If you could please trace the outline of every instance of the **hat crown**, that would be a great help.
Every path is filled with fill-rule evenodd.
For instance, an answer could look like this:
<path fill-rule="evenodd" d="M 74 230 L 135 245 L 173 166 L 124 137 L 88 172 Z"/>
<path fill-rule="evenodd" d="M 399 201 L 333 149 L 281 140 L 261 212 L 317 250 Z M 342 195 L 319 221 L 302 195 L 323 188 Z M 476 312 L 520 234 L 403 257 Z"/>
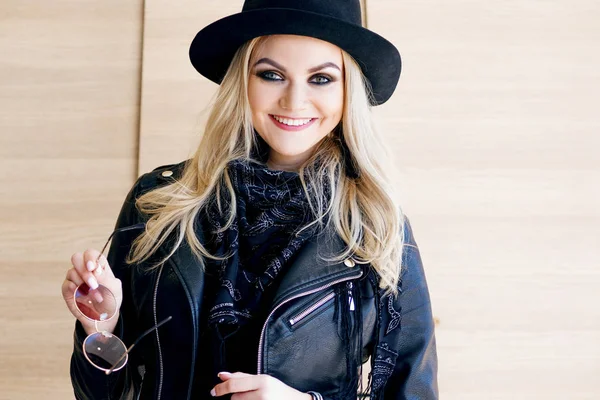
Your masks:
<path fill-rule="evenodd" d="M 242 12 L 264 9 L 291 9 L 324 15 L 342 20 L 357 25 L 362 26 L 362 16 L 359 0 L 245 0 Z"/>
<path fill-rule="evenodd" d="M 389 41 L 362 25 L 361 0 L 245 0 L 242 11 L 225 17 L 208 25 L 197 33 L 189 49 L 190 60 L 197 71 L 215 83 L 221 84 L 236 53 L 243 44 L 255 38 L 272 35 L 296 35 L 316 38 L 334 44 L 345 51 L 356 60 L 371 88 L 373 96 L 370 100 L 372 105 L 382 104 L 390 98 L 396 88 L 402 67 L 402 60 L 396 47 Z"/>

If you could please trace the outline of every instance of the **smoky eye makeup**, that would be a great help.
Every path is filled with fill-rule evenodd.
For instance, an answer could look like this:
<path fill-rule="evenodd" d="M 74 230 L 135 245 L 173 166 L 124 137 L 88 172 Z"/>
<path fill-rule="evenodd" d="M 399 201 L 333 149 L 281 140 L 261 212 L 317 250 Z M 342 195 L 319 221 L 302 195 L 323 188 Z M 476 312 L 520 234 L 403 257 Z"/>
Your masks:
<path fill-rule="evenodd" d="M 338 81 L 339 79 L 333 76 L 326 74 L 322 73 L 318 73 L 313 75 L 308 78 L 308 82 L 317 85 L 326 85 Z M 260 70 L 255 73 L 255 75 L 265 81 L 270 82 L 277 82 L 285 80 L 280 73 L 272 70 Z"/>
<path fill-rule="evenodd" d="M 256 76 L 266 81 L 279 81 L 283 80 L 282 76 L 278 73 L 274 71 L 270 70 L 261 70 L 263 71 L 258 71 L 256 72 Z"/>
<path fill-rule="evenodd" d="M 338 79 L 329 75 L 323 74 L 316 74 L 310 78 L 310 82 L 314 82 L 316 84 L 322 85 L 330 83 L 336 82 Z"/>

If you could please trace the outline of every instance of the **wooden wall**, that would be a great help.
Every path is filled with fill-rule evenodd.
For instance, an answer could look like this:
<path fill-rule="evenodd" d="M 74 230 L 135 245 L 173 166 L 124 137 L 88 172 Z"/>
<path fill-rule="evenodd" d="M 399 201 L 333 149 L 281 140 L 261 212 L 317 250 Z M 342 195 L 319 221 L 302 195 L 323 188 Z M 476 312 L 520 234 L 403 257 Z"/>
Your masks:
<path fill-rule="evenodd" d="M 71 0 L 38 1 L 2 0 L 0 4 L 0 164 L 2 172 L 0 178 L 0 399 L 73 399 L 68 370 L 72 342 L 73 318 L 67 310 L 61 295 L 61 284 L 70 265 L 70 254 L 91 247 L 101 247 L 112 228 L 124 197 L 137 175 L 141 54 L 142 0 L 75 1 Z"/>
<path fill-rule="evenodd" d="M 599 310 L 600 205 L 600 121 L 597 114 L 600 85 L 600 3 L 594 1 L 536 0 L 472 2 L 366 0 L 367 25 L 398 45 L 405 64 L 395 97 L 376 111 L 383 131 L 398 157 L 398 181 L 425 263 L 437 325 L 441 394 L 444 399 L 597 399 L 600 395 L 600 314 Z M 68 373 L 73 323 L 59 292 L 72 252 L 101 245 L 112 227 L 123 198 L 137 176 L 159 165 L 181 161 L 194 152 L 216 86 L 198 75 L 188 61 L 188 44 L 200 27 L 240 9 L 242 1 L 178 0 L 90 1 L 57 0 L 50 2 L 5 0 L 0 3 L 0 243 L 0 399 L 73 398 Z"/>
<path fill-rule="evenodd" d="M 600 2 L 583 0 L 576 4 L 563 1 L 414 1 L 372 0 L 368 2 L 369 25 L 391 39 L 401 50 L 405 63 L 398 91 L 390 102 L 378 109 L 391 144 L 398 152 L 407 213 L 411 216 L 427 271 L 435 314 L 439 320 L 437 331 L 440 361 L 440 389 L 444 399 L 600 399 L 596 376 L 600 373 L 600 300 L 600 256 L 600 124 L 598 109 L 600 82 Z"/>

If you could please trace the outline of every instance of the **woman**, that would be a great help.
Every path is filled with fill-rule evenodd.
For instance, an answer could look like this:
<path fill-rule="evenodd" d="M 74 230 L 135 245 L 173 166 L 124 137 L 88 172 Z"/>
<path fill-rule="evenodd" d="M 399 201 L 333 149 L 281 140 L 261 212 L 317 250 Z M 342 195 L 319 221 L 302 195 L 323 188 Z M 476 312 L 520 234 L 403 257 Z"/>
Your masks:
<path fill-rule="evenodd" d="M 437 359 L 429 295 L 419 253 L 408 223 L 394 197 L 383 145 L 372 124 L 370 107 L 384 103 L 394 92 L 400 73 L 400 55 L 391 43 L 361 26 L 359 1 L 247 0 L 242 12 L 215 22 L 199 32 L 190 48 L 191 62 L 202 75 L 221 84 L 201 142 L 193 158 L 179 164 L 160 167 L 140 177 L 124 201 L 107 259 L 94 249 L 74 254 L 63 288 L 63 297 L 77 321 L 70 373 L 77 398 L 195 399 L 216 396 L 235 399 L 355 399 L 358 391 L 369 393 L 372 399 L 437 399 Z M 103 371 L 94 366 L 87 337 L 120 338 L 129 346 L 145 332 L 152 332 L 128 354 L 111 360 Z M 109 303 L 104 287 L 115 295 L 115 316 L 98 313 L 94 323 L 75 306 L 74 292 L 96 306 Z M 371 356 L 369 387 L 362 389 L 361 366 Z"/>

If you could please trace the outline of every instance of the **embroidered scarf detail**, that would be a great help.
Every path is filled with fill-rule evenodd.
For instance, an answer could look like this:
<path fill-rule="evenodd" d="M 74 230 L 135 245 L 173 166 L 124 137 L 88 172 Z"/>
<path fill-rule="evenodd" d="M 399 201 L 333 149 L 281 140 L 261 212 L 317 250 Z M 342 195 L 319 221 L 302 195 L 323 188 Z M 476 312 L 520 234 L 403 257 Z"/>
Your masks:
<path fill-rule="evenodd" d="M 239 326 L 244 325 L 255 316 L 263 295 L 275 281 L 306 241 L 314 233 L 314 229 L 307 229 L 298 235 L 295 234 L 310 221 L 311 214 L 298 173 L 292 172 L 271 170 L 262 164 L 244 160 L 234 160 L 227 166 L 236 197 L 236 216 L 231 226 L 224 232 L 219 232 L 226 223 L 227 208 L 221 216 L 215 204 L 208 208 L 204 226 L 208 249 L 213 254 L 221 256 L 231 253 L 230 257 L 223 261 L 207 260 L 206 266 L 207 276 L 208 301 L 213 303 L 208 308 L 208 325 L 226 327 L 228 332 L 235 332 Z M 227 193 L 225 189 L 220 193 Z"/>

